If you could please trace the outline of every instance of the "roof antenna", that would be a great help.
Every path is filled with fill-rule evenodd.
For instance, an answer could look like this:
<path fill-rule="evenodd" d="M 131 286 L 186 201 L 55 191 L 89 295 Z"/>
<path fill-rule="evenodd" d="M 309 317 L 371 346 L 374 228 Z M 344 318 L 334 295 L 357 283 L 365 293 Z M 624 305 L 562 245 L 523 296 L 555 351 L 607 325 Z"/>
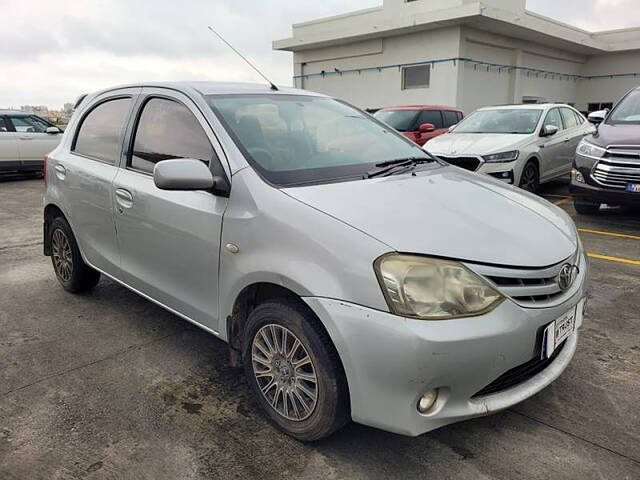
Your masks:
<path fill-rule="evenodd" d="M 239 56 L 250 66 L 263 78 L 267 81 L 270 85 L 271 90 L 279 91 L 278 87 L 272 82 L 254 65 L 236 49 L 216 31 L 210 26 L 207 28 L 212 32 Z"/>

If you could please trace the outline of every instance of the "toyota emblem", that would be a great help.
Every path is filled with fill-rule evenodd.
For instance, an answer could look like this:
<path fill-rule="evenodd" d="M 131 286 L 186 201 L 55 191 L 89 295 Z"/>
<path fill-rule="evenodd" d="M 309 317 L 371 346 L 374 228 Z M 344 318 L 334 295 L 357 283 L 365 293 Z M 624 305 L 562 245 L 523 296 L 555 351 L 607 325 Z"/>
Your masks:
<path fill-rule="evenodd" d="M 561 268 L 557 278 L 558 284 L 561 291 L 565 291 L 571 286 L 573 279 L 573 274 L 574 268 L 571 264 L 565 263 Z"/>

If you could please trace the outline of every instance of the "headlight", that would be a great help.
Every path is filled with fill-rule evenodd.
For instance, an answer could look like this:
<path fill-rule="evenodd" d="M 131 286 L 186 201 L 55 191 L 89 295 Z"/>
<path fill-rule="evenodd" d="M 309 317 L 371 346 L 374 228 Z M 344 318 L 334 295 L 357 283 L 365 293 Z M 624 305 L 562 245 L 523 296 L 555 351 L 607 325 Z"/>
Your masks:
<path fill-rule="evenodd" d="M 603 157 L 606 151 L 604 148 L 598 147 L 588 142 L 584 139 L 582 139 L 579 144 L 577 148 L 576 153 L 583 156 L 599 159 L 599 158 Z"/>
<path fill-rule="evenodd" d="M 508 162 L 513 161 L 517 159 L 520 151 L 515 150 L 513 151 L 504 152 L 483 156 L 484 162 Z"/>
<path fill-rule="evenodd" d="M 505 298 L 477 275 L 458 262 L 414 255 L 388 254 L 377 259 L 374 264 L 374 268 L 388 305 L 392 313 L 408 317 L 429 320 L 441 320 L 482 314 L 494 309 Z"/>

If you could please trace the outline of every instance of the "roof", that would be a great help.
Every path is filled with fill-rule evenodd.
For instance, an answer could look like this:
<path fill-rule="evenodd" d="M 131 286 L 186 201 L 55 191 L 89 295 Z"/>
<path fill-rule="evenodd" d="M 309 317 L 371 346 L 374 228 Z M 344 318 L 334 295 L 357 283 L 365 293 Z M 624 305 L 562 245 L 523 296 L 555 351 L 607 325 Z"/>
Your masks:
<path fill-rule="evenodd" d="M 344 44 L 454 26 L 464 25 L 498 34 L 521 39 L 579 54 L 591 55 L 617 51 L 640 49 L 640 31 L 639 27 L 597 32 L 591 32 L 526 10 L 511 11 L 495 7 L 481 1 L 469 1 L 454 7 L 440 8 L 433 2 L 416 2 L 404 3 L 400 13 L 397 6 L 382 6 L 293 25 L 293 37 L 274 41 L 272 46 L 275 50 L 298 51 Z M 443 6 L 450 4 L 444 1 Z"/>
<path fill-rule="evenodd" d="M 391 106 L 385 107 L 380 109 L 380 111 L 391 110 L 441 110 L 458 111 L 462 112 L 462 110 L 456 107 L 447 106 L 441 105 L 403 105 L 401 106 Z"/>
<path fill-rule="evenodd" d="M 34 115 L 34 113 L 21 111 L 17 110 L 1 110 L 0 108 L 0 115 L 8 115 L 23 116 L 27 116 Z"/>
<path fill-rule="evenodd" d="M 553 107 L 566 107 L 573 108 L 568 105 L 559 103 L 538 103 L 534 104 L 513 104 L 505 105 L 487 106 L 476 109 L 479 110 L 483 110 L 506 109 L 545 109 Z"/>
<path fill-rule="evenodd" d="M 272 90 L 269 84 L 265 83 L 218 82 L 208 81 L 182 81 L 180 82 L 145 82 L 120 85 L 107 88 L 95 93 L 96 95 L 105 92 L 126 88 L 167 88 L 185 92 L 194 91 L 204 95 L 247 94 L 271 94 L 275 95 L 280 94 L 293 95 L 324 96 L 320 94 L 290 87 L 278 87 L 277 91 Z"/>

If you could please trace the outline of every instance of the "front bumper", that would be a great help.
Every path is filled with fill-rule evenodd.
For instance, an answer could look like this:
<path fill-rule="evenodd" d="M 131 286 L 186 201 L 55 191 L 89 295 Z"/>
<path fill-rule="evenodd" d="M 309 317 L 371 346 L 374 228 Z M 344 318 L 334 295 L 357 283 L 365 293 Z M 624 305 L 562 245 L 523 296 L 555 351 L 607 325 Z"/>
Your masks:
<path fill-rule="evenodd" d="M 481 173 L 489 175 L 508 184 L 516 184 L 516 176 L 519 181 L 519 172 L 515 172 L 516 161 L 512 161 L 510 162 L 493 162 L 481 163 L 476 173 Z"/>
<path fill-rule="evenodd" d="M 602 203 L 610 205 L 640 205 L 640 193 L 625 192 L 625 190 L 615 189 L 578 182 L 572 179 L 570 186 L 570 192 L 574 198 L 581 199 L 591 203 Z"/>
<path fill-rule="evenodd" d="M 357 422 L 401 434 L 415 436 L 451 423 L 501 410 L 522 401 L 543 389 L 559 376 L 571 361 L 577 345 L 577 330 L 568 337 L 562 350 L 548 367 L 527 380 L 503 391 L 483 396 L 473 396 L 506 372 L 534 358 L 539 350 L 540 332 L 548 324 L 576 306 L 586 293 L 584 276 L 579 289 L 568 299 L 554 308 L 524 309 L 508 299 L 487 315 L 444 321 L 426 321 L 403 318 L 388 313 L 333 299 L 310 297 L 304 299 L 324 324 L 336 347 L 343 363 L 350 391 L 352 419 Z M 419 413 L 416 406 L 421 395 L 431 388 L 440 388 L 440 397 L 433 411 L 427 414 Z"/>

